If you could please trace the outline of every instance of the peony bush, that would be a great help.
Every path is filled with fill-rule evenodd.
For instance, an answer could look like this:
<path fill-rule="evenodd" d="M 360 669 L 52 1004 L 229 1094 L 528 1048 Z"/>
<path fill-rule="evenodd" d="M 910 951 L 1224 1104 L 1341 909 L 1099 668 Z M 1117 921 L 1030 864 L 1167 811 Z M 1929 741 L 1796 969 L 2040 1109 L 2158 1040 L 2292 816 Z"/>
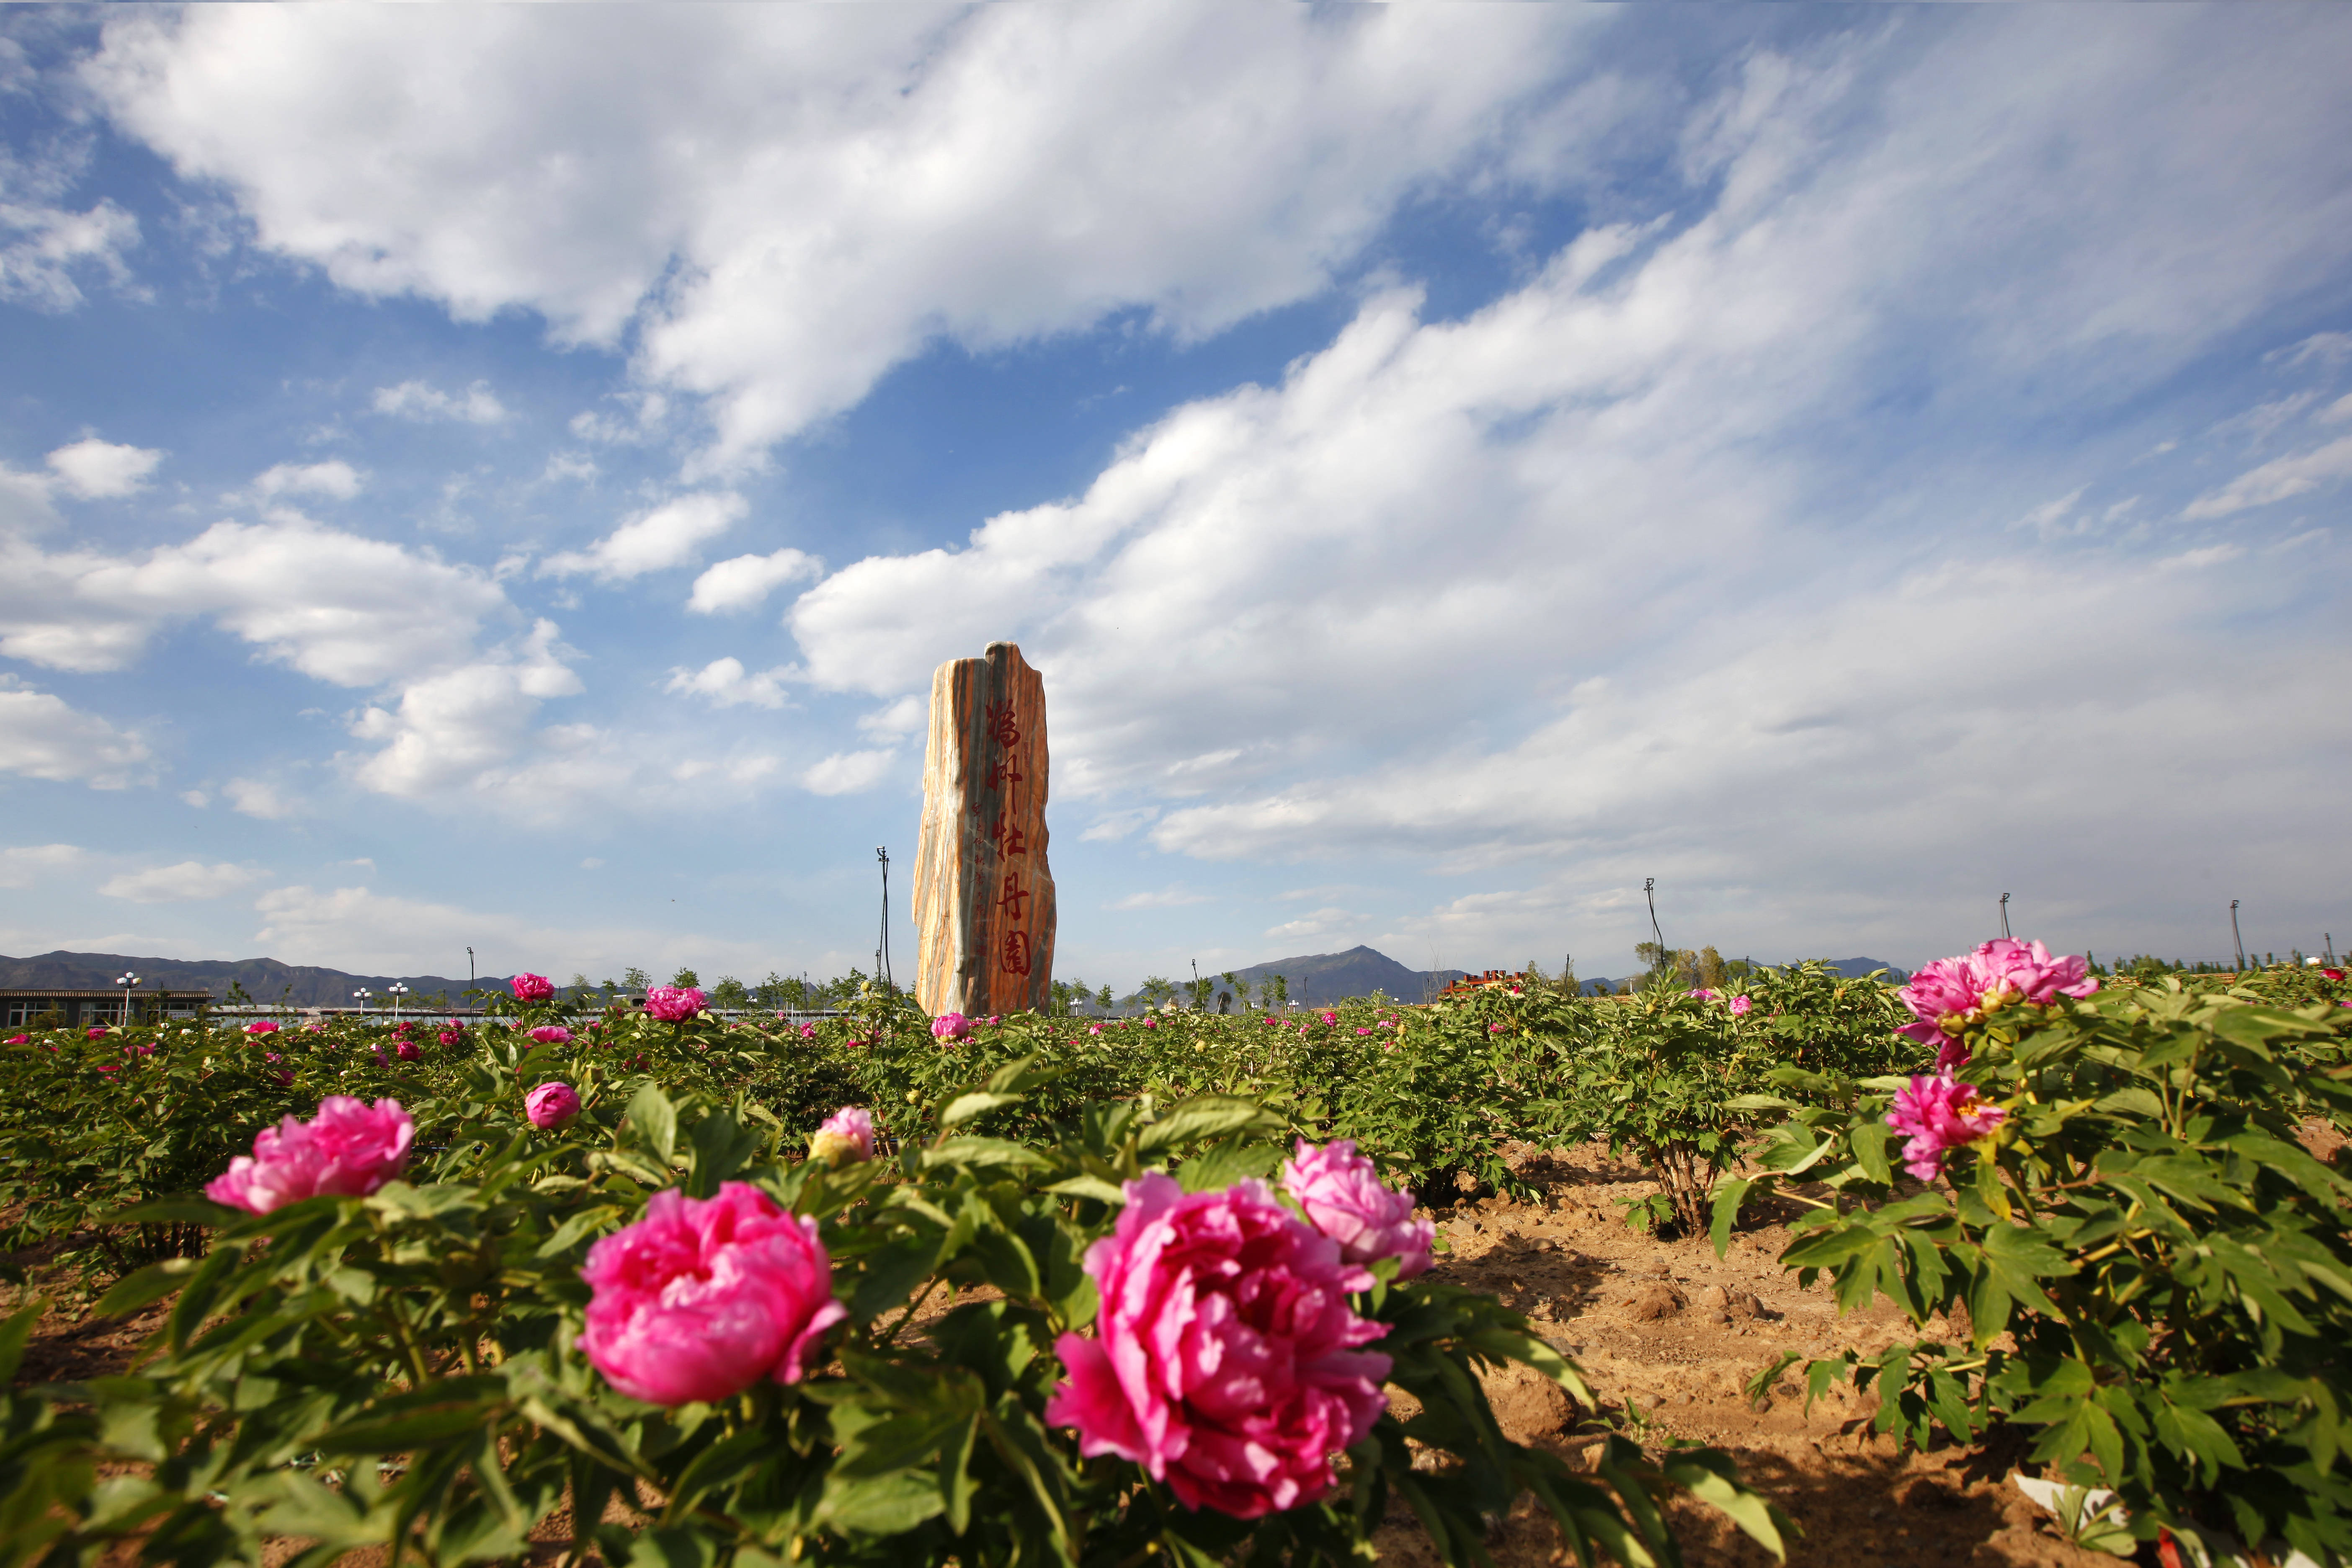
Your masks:
<path fill-rule="evenodd" d="M 2061 1484 L 2113 1490 L 2122 1518 L 2104 1528 L 2114 1551 L 2154 1542 L 2174 1561 L 2205 1561 L 2232 1540 L 2281 1558 L 2289 1547 L 2325 1563 L 2352 1556 L 2352 1492 L 2343 1419 L 2352 1409 L 2352 1179 L 2307 1152 L 2297 1134 L 2308 1118 L 2352 1126 L 2345 1013 L 2326 997 L 2279 1007 L 2253 990 L 2183 983 L 2101 988 L 2079 958 L 2053 958 L 2040 944 L 2000 942 L 1928 967 L 1901 995 L 1914 1017 L 1901 1033 L 1935 1059 L 1910 1075 L 1860 1076 L 1783 1065 L 1770 1073 L 1780 1092 L 1748 1097 L 1742 1109 L 1780 1118 L 1756 1155 L 1764 1173 L 1724 1183 L 1712 1215 L 1719 1250 L 1741 1205 L 1767 1190 L 1809 1209 L 1781 1261 L 1808 1283 L 1825 1280 L 1843 1312 L 1887 1298 L 1921 1332 L 1867 1360 L 1852 1352 L 1804 1362 L 1809 1401 L 1843 1379 L 1878 1392 L 1877 1428 L 1925 1447 L 1940 1430 L 1964 1442 L 2000 1424 L 2026 1433 L 2028 1460 Z M 1750 1391 L 1761 1394 L 1799 1357 L 1762 1369 Z"/>
<path fill-rule="evenodd" d="M 1428 1238 L 1374 1196 L 1357 1152 L 1288 1142 L 1290 1180 L 1266 1184 L 1286 1153 L 1281 1116 L 1234 1096 L 1090 1102 L 1045 1138 L 1016 1142 L 974 1130 L 1047 1086 L 1039 1062 L 1016 1062 L 965 1084 L 887 1159 L 856 1156 L 873 1121 L 852 1105 L 827 1118 L 841 1157 L 799 1158 L 784 1123 L 748 1098 L 668 1093 L 610 1060 L 575 1071 L 579 1110 L 554 1131 L 538 1130 L 512 1065 L 492 1055 L 457 1068 L 445 1094 L 411 1106 L 338 1104 L 264 1134 L 231 1196 L 260 1192 L 263 1170 L 296 1172 L 252 1205 L 166 1198 L 121 1217 L 203 1226 L 205 1256 L 163 1260 L 123 1278 L 100 1310 L 168 1304 L 153 1352 L 131 1377 L 9 1398 L 14 1447 L 0 1475 L 8 1563 L 140 1549 L 183 1563 L 255 1562 L 292 1550 L 311 1563 L 373 1547 L 433 1564 L 502 1561 L 542 1550 L 615 1563 L 1121 1563 L 1160 1553 L 1189 1563 L 1360 1558 L 1394 1498 L 1423 1521 L 1447 1562 L 1480 1563 L 1487 1521 L 1525 1495 L 1549 1510 L 1580 1557 L 1671 1560 L 1659 1499 L 1687 1488 L 1778 1552 L 1783 1521 L 1713 1452 L 1602 1438 L 1588 1469 L 1504 1438 L 1479 1389 L 1480 1367 L 1521 1361 L 1591 1405 L 1577 1370 L 1492 1299 L 1402 1273 Z M 12 1362 L 39 1303 L 0 1329 L 0 1361 Z M 1409 1421 L 1388 1412 L 1387 1388 L 1418 1402 Z"/>

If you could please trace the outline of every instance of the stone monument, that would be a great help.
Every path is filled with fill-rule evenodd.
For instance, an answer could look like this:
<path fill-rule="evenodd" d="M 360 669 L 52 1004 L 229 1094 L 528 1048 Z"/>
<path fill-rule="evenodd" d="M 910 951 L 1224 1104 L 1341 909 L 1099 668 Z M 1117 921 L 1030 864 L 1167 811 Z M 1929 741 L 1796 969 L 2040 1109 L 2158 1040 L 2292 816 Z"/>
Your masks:
<path fill-rule="evenodd" d="M 1047 860 L 1048 757 L 1043 680 L 1013 643 L 990 643 L 982 658 L 949 660 L 934 672 L 924 776 L 925 800 L 914 887 L 914 916 L 919 938 L 917 999 L 934 1016 L 950 1011 L 982 1016 L 1046 1008 L 1056 927 L 1055 889 Z"/>

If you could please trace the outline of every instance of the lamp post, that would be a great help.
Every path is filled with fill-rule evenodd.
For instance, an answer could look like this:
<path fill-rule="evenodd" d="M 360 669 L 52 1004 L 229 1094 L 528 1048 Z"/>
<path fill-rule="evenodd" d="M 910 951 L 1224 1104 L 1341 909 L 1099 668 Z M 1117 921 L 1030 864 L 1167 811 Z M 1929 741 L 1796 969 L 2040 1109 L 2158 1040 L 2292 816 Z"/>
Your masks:
<path fill-rule="evenodd" d="M 368 1003 L 373 993 L 368 989 L 363 987 L 355 991 L 352 994 L 354 998 L 359 1004 L 359 1007 L 362 1014 L 365 1012 Z"/>
<path fill-rule="evenodd" d="M 1645 878 L 1644 888 L 1658 954 L 1655 966 L 1658 972 L 1663 973 L 1667 965 L 1667 953 L 1656 916 L 1654 903 L 1654 878 Z"/>
<path fill-rule="evenodd" d="M 115 982 L 125 988 L 121 1025 L 127 1027 L 131 1020 L 131 989 L 139 982 L 140 977 L 134 973 L 127 972 Z"/>
<path fill-rule="evenodd" d="M 388 990 L 394 1000 L 395 1021 L 399 1020 L 401 1006 L 401 998 L 408 993 L 409 988 L 403 984 L 395 983 Z"/>
<path fill-rule="evenodd" d="M 2240 900 L 2232 899 L 2230 907 L 2233 938 L 2237 957 L 2237 971 L 2242 976 L 2246 970 L 2246 962 L 2238 916 Z"/>
<path fill-rule="evenodd" d="M 2001 929 L 2001 934 L 2004 939 L 2011 939 L 2011 933 L 2007 911 L 2011 897 L 2010 893 L 2005 891 L 2000 897 L 2000 914 Z"/>
<path fill-rule="evenodd" d="M 876 959 L 877 975 L 884 980 L 887 994 L 895 994 L 895 986 L 891 977 L 888 938 L 888 893 L 887 876 L 889 862 L 887 847 L 877 847 L 876 851 L 880 868 L 882 889 L 881 918 Z"/>

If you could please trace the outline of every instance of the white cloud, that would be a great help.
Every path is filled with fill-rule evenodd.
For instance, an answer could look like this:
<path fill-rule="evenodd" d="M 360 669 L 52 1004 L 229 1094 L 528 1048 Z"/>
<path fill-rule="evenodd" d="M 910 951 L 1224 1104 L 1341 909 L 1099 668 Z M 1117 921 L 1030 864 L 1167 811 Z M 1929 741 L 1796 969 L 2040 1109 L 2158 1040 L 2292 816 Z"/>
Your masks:
<path fill-rule="evenodd" d="M 510 417 L 509 411 L 499 401 L 487 382 L 477 380 L 461 395 L 453 395 L 419 379 L 376 389 L 371 405 L 375 413 L 415 421 L 452 420 L 478 425 L 499 424 Z"/>
<path fill-rule="evenodd" d="M 924 698 L 909 694 L 880 709 L 862 715 L 856 720 L 856 727 L 866 734 L 895 740 L 910 735 L 926 726 L 929 717 L 929 705 Z"/>
<path fill-rule="evenodd" d="M 799 578 L 822 576 L 823 562 L 794 548 L 785 547 L 765 555 L 747 554 L 714 564 L 698 576 L 687 606 L 691 611 L 702 614 L 733 613 L 757 606 L 777 587 Z"/>
<path fill-rule="evenodd" d="M 749 675 L 740 659 L 728 656 L 713 661 L 699 670 L 674 669 L 664 689 L 668 692 L 703 697 L 716 707 L 724 708 L 748 704 L 772 710 L 783 708 L 787 700 L 779 680 L 786 672 L 779 668 Z"/>
<path fill-rule="evenodd" d="M 20 889 L 34 886 L 52 871 L 78 865 L 85 858 L 87 852 L 76 846 L 61 844 L 0 847 L 0 888 Z"/>
<path fill-rule="evenodd" d="M 883 372 L 941 332 L 980 348 L 1086 326 L 1136 307 L 1167 331 L 1197 335 L 1319 290 L 1399 203 L 1456 171 L 1472 151 L 1510 144 L 1516 105 L 1559 71 L 1590 19 L 1569 8 L 1355 11 L 1156 5 L 1068 10 L 760 7 L 539 14 L 501 8 L 427 16 L 289 8 L 248 16 L 226 8 L 113 22 L 87 75 L 117 120 L 190 175 L 221 180 L 269 247 L 318 263 L 346 289 L 436 299 L 469 321 L 517 305 L 542 311 L 563 340 L 614 343 L 638 323 L 637 369 L 652 384 L 712 398 L 720 461 L 732 461 L 859 399 Z M 436 84 L 428 91 L 381 92 L 393 79 Z"/>
<path fill-rule="evenodd" d="M 1108 903 L 1106 908 L 1114 910 L 1127 910 L 1188 906 L 1213 901 L 1214 895 L 1192 889 L 1180 882 L 1160 889 L 1133 893 Z"/>
<path fill-rule="evenodd" d="M 2192 521 L 2218 518 L 2313 491 L 2330 482 L 2352 476 L 2352 437 L 2346 437 L 2317 448 L 2273 459 L 2241 475 L 2226 485 L 2195 498 L 2182 511 L 2182 518 Z"/>
<path fill-rule="evenodd" d="M 39 199 L 20 200 L 9 175 L 24 173 L 12 160 L 0 155 L 0 301 L 59 314 L 80 306 L 85 297 L 76 277 L 93 270 L 104 274 L 117 289 L 130 289 L 131 275 L 122 255 L 139 243 L 139 224 L 133 215 L 106 199 L 79 213 Z"/>
<path fill-rule="evenodd" d="M 365 788 L 397 796 L 420 797 L 460 788 L 497 794 L 530 773 L 529 764 L 549 744 L 564 751 L 575 748 L 587 732 L 576 730 L 536 734 L 530 727 L 541 700 L 579 693 L 583 685 L 568 664 L 556 625 L 541 618 L 530 634 L 504 650 L 407 682 L 394 706 L 368 706 L 350 725 L 352 735 L 377 747 L 372 754 L 349 761 L 352 777 Z"/>
<path fill-rule="evenodd" d="M 775 962 L 772 951 L 761 941 L 632 927 L 560 926 L 529 919 L 508 910 L 404 897 L 359 887 L 323 889 L 298 885 L 270 889 L 258 896 L 254 945 L 288 963 L 321 964 L 362 973 L 465 975 L 468 944 L 476 949 L 481 972 L 615 974 L 635 963 L 667 973 L 681 963 L 698 964 L 705 973 L 758 974 Z"/>
<path fill-rule="evenodd" d="M 2012 529 L 2031 528 L 2044 538 L 2071 531 L 2062 525 L 2084 495 L 2087 487 L 2078 487 L 2067 494 L 2032 509 L 2010 525 Z"/>
<path fill-rule="evenodd" d="M 143 449 L 133 446 L 110 443 L 93 437 L 48 452 L 46 461 L 69 490 L 85 499 L 111 498 L 130 495 L 141 489 L 165 454 L 161 449 Z"/>
<path fill-rule="evenodd" d="M 590 573 L 605 583 L 622 581 L 688 563 L 698 558 L 701 544 L 723 532 L 748 513 L 748 503 L 738 494 L 723 491 L 688 493 L 633 515 L 617 529 L 583 552 L 560 553 L 548 558 L 540 568 L 541 574 L 562 576 Z"/>
<path fill-rule="evenodd" d="M 259 875 L 248 868 L 225 863 L 207 865 L 194 859 L 118 875 L 100 886 L 100 894 L 142 903 L 201 900 L 219 898 L 246 887 Z"/>
<path fill-rule="evenodd" d="M 210 803 L 210 798 L 203 790 L 190 790 L 182 793 L 180 798 L 185 804 L 194 808 L 201 809 L 206 808 Z"/>
<path fill-rule="evenodd" d="M 2315 416 L 2315 423 L 2340 423 L 2352 419 L 2352 393 L 2337 399 Z"/>
<path fill-rule="evenodd" d="M 896 753 L 887 750 L 866 750 L 830 755 L 809 768 L 801 776 L 802 786 L 815 795 L 833 795 L 860 793 L 877 786 L 887 776 Z"/>
<path fill-rule="evenodd" d="M 235 777 L 223 785 L 222 791 L 236 812 L 263 820 L 281 820 L 298 815 L 304 809 L 300 802 L 284 791 L 283 787 L 270 781 Z"/>
<path fill-rule="evenodd" d="M 593 484 L 600 475 L 601 470 L 595 461 L 583 453 L 560 451 L 550 455 L 541 476 L 542 482 L 563 480 Z"/>
<path fill-rule="evenodd" d="M 1356 931 L 1363 925 L 1360 918 L 1343 909 L 1327 907 L 1302 918 L 1269 927 L 1264 934 L 1267 936 L 1295 939 L 1321 936 L 1336 931 Z"/>
<path fill-rule="evenodd" d="M 1111 812 L 1101 816 L 1080 834 L 1082 841 L 1116 842 L 1130 836 L 1139 828 L 1148 825 L 1159 816 L 1159 806 L 1145 805 Z"/>
<path fill-rule="evenodd" d="M 252 492 L 265 500 L 284 494 L 312 494 L 345 500 L 355 497 L 362 487 L 360 474 L 348 463 L 339 458 L 309 465 L 278 464 L 254 478 Z"/>
<path fill-rule="evenodd" d="M 57 696 L 22 687 L 13 677 L 0 675 L 0 770 L 53 782 L 84 782 L 96 788 L 119 789 L 134 783 L 152 783 L 154 773 L 148 747 L 136 734 L 121 731 L 101 719 L 77 710 Z"/>
<path fill-rule="evenodd" d="M 133 661 L 155 629 L 177 618 L 205 614 L 271 658 L 314 678 L 351 688 L 374 685 L 447 660 L 450 649 L 467 647 L 483 619 L 507 607 L 504 593 L 472 567 L 452 565 L 405 548 L 282 515 L 260 525 L 220 521 L 184 544 L 161 547 L 140 558 L 115 558 L 83 550 L 46 554 L 0 520 L 0 653 L 58 668 L 82 671 L 123 668 Z"/>

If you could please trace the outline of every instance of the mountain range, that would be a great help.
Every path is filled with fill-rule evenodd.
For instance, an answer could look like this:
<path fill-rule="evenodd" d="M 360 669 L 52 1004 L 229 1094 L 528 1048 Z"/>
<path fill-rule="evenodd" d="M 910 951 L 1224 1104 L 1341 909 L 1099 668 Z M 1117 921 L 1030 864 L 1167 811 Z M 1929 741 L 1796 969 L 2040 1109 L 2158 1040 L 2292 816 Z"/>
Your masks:
<path fill-rule="evenodd" d="M 394 984 L 404 985 L 419 1005 L 436 994 L 456 1004 L 469 983 L 436 975 L 361 975 L 319 966 L 289 965 L 269 958 L 191 961 L 59 951 L 27 958 L 0 957 L 0 988 L 43 989 L 112 988 L 117 977 L 130 971 L 140 975 L 138 990 L 209 990 L 216 1003 L 227 999 L 233 982 L 257 1003 L 310 1006 L 350 1006 L 354 991 L 364 988 L 383 997 Z M 484 976 L 469 984 L 487 987 L 505 987 L 509 976 Z"/>
<path fill-rule="evenodd" d="M 470 983 L 436 975 L 362 975 L 319 966 L 290 965 L 270 959 L 186 961 L 59 951 L 23 959 L 0 956 L 0 989 L 110 988 L 125 971 L 140 974 L 140 989 L 210 990 L 215 1001 L 226 1000 L 234 983 L 256 1002 L 306 1006 L 348 1006 L 362 987 L 383 997 L 394 984 L 404 985 L 419 1007 L 437 994 L 455 1003 Z M 1230 972 L 1256 994 L 1270 975 L 1284 975 L 1288 998 L 1301 1005 L 1318 1006 L 1380 993 L 1398 1002 L 1416 1003 L 1434 994 L 1467 972 L 1450 969 L 1415 971 L 1370 947 L 1360 945 L 1341 952 L 1291 956 Z M 1855 977 L 1884 968 L 1898 984 L 1908 973 L 1878 959 L 1858 957 L 1828 961 L 1839 973 Z M 1619 981 L 1597 977 L 1585 980 L 1586 991 L 1613 990 Z M 504 989 L 510 976 L 481 976 L 470 984 Z M 1220 992 L 1229 990 L 1220 973 L 1213 976 Z"/>

